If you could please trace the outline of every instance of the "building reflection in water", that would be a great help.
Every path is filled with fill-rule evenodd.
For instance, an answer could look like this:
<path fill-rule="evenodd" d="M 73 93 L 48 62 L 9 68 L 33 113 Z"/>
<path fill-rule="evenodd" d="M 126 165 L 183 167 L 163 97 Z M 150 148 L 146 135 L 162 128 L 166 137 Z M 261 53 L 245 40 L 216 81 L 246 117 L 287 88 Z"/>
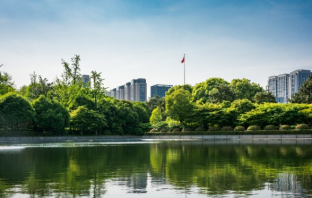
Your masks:
<path fill-rule="evenodd" d="M 297 176 L 294 174 L 284 173 L 280 173 L 279 175 L 278 173 L 276 180 L 269 186 L 271 190 L 280 192 L 283 197 L 293 197 L 294 195 L 300 197 L 305 197 L 304 189 L 302 187 L 300 183 L 297 179 Z"/>

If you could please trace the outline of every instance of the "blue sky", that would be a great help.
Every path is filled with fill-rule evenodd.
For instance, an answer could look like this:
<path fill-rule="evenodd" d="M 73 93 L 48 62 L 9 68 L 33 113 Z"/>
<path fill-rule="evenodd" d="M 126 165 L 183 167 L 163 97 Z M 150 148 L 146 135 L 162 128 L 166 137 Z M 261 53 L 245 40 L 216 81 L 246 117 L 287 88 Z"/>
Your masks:
<path fill-rule="evenodd" d="M 93 70 L 101 71 L 105 80 L 105 86 L 112 88 L 125 83 L 135 78 L 146 78 L 149 86 L 156 84 L 183 84 L 183 65 L 179 62 L 186 53 L 186 82 L 193 85 L 212 77 L 220 77 L 230 81 L 235 78 L 248 78 L 264 87 L 269 76 L 290 72 L 297 69 L 312 69 L 312 1 L 278 0 L 239 0 L 157 0 L 153 1 L 135 0 L 79 0 L 0 0 L 0 64 L 5 64 L 1 69 L 11 73 L 18 88 L 29 83 L 29 74 L 34 71 L 51 81 L 62 73 L 61 59 L 69 61 L 76 53 L 81 56 L 81 66 L 83 74 L 88 74 Z"/>

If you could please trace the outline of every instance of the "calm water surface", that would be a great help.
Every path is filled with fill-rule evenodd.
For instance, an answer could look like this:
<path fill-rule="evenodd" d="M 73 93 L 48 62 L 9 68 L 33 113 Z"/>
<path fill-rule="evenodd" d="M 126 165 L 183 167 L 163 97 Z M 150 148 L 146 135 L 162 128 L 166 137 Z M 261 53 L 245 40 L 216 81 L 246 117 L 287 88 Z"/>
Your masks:
<path fill-rule="evenodd" d="M 283 145 L 225 144 L 207 141 L 196 141 L 146 142 L 139 142 L 76 143 L 25 144 L 13 145 L 0 145 L 0 197 L 147 197 L 151 198 L 168 197 L 312 197 L 312 145 L 297 144 Z"/>

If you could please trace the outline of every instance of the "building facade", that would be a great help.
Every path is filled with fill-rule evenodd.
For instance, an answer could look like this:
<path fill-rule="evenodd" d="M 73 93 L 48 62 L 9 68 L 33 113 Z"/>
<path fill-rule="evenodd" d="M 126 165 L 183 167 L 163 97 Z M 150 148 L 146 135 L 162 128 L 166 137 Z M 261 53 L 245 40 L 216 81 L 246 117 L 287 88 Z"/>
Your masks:
<path fill-rule="evenodd" d="M 117 98 L 115 99 L 134 101 L 141 101 L 143 102 L 147 100 L 147 86 L 146 79 L 142 78 L 138 78 L 140 79 L 134 79 L 130 82 L 129 82 L 124 85 L 123 85 L 111 90 L 110 92 L 110 96 Z"/>
<path fill-rule="evenodd" d="M 86 86 L 87 88 L 89 81 L 90 83 L 90 79 L 89 75 L 82 75 L 82 82 L 85 88 Z"/>
<path fill-rule="evenodd" d="M 288 95 L 289 81 L 289 74 L 282 74 L 277 77 L 277 94 L 276 101 L 280 103 L 288 103 L 289 93 Z"/>
<path fill-rule="evenodd" d="M 311 74 L 311 70 L 307 70 L 299 69 L 301 70 L 296 70 L 292 72 L 289 74 L 283 74 L 276 76 L 272 76 L 268 78 L 268 82 L 267 91 L 271 92 L 275 97 L 277 102 L 282 103 L 288 103 L 288 100 L 296 93 L 297 93 L 303 82 L 307 80 Z"/>
<path fill-rule="evenodd" d="M 151 98 L 157 96 L 161 97 L 165 97 L 166 92 L 172 87 L 174 86 L 172 85 L 165 85 L 161 84 L 158 84 L 151 86 Z"/>
<path fill-rule="evenodd" d="M 140 79 L 134 79 L 131 81 L 130 90 L 130 100 L 133 101 L 141 101 L 143 102 L 147 100 L 147 86 L 146 79 L 142 78 L 138 78 Z"/>
<path fill-rule="evenodd" d="M 289 97 L 290 97 L 296 93 L 297 93 L 303 82 L 307 80 L 311 74 L 311 71 L 309 70 L 304 70 L 300 69 L 302 70 L 296 70 L 290 73 L 289 78 Z"/>

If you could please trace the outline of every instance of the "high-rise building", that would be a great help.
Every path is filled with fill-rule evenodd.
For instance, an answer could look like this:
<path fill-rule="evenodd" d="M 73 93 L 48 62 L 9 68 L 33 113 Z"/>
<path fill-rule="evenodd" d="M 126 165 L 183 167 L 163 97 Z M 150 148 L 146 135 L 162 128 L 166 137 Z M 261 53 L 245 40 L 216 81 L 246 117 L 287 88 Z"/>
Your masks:
<path fill-rule="evenodd" d="M 85 88 L 86 86 L 87 88 L 89 81 L 90 83 L 90 79 L 89 75 L 82 75 L 82 82 Z"/>
<path fill-rule="evenodd" d="M 304 81 L 308 79 L 311 74 L 311 70 L 305 70 L 299 69 L 301 70 L 296 70 L 292 72 L 289 74 L 282 74 L 277 76 L 273 76 L 269 77 L 268 82 L 267 90 L 273 94 L 276 98 L 276 101 L 280 103 L 288 103 L 288 101 L 291 97 L 293 95 L 298 92 L 299 89 Z"/>
<path fill-rule="evenodd" d="M 289 74 L 282 74 L 277 77 L 277 102 L 282 103 L 288 103 L 288 99 L 289 97 L 288 93 L 289 83 Z"/>
<path fill-rule="evenodd" d="M 124 90 L 125 86 L 123 84 L 121 87 L 120 85 L 117 89 L 116 94 L 116 98 L 120 100 L 124 100 L 125 99 L 124 96 Z"/>
<path fill-rule="evenodd" d="M 116 88 L 115 88 L 111 90 L 111 96 L 115 98 L 117 98 L 116 92 Z"/>
<path fill-rule="evenodd" d="M 129 82 L 128 81 L 125 85 L 124 92 L 124 99 L 130 101 L 131 97 L 130 98 L 131 94 L 131 83 Z"/>
<path fill-rule="evenodd" d="M 269 76 L 268 83 L 268 91 L 272 93 L 275 97 L 276 99 L 277 95 L 277 81 L 278 77 L 276 76 L 271 76 L 270 78 Z"/>
<path fill-rule="evenodd" d="M 291 99 L 291 96 L 298 92 L 299 88 L 301 87 L 302 83 L 308 79 L 311 74 L 311 72 L 310 70 L 306 70 L 300 69 L 301 70 L 296 70 L 290 73 L 289 78 L 289 96 Z"/>
<path fill-rule="evenodd" d="M 174 86 L 172 85 L 165 85 L 161 84 L 158 84 L 151 86 L 151 98 L 157 96 L 161 97 L 165 97 L 165 93 L 172 87 Z"/>
<path fill-rule="evenodd" d="M 134 79 L 131 81 L 130 90 L 130 100 L 133 101 L 141 101 L 143 102 L 147 100 L 147 86 L 146 79 L 142 78 L 138 78 L 140 79 Z"/>

